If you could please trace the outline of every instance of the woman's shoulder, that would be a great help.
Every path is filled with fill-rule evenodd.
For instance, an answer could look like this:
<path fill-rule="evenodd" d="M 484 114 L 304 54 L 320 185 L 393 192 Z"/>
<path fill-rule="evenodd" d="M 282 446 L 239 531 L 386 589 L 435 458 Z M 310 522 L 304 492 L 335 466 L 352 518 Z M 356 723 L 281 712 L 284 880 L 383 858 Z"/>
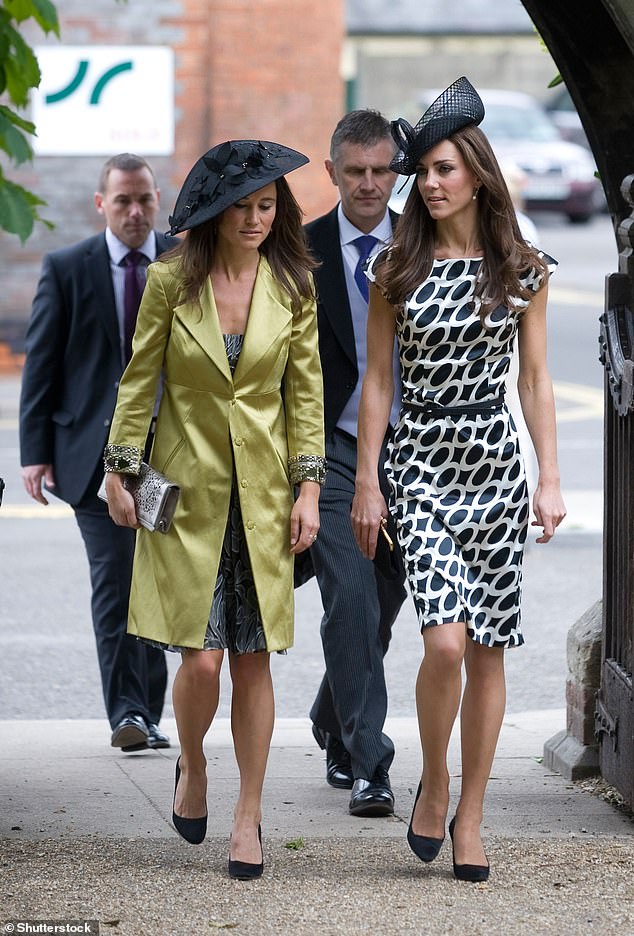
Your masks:
<path fill-rule="evenodd" d="M 365 272 L 368 279 L 372 282 L 376 282 L 377 272 L 377 267 L 381 267 L 384 262 L 389 262 L 391 258 L 391 246 L 389 245 L 380 249 L 368 262 Z"/>
<path fill-rule="evenodd" d="M 547 253 L 538 248 L 534 248 L 534 252 L 544 266 L 533 265 L 529 266 L 525 272 L 520 276 L 520 282 L 522 286 L 534 292 L 538 292 L 544 282 L 545 278 L 549 278 L 555 271 L 558 265 L 558 261 Z"/>
<path fill-rule="evenodd" d="M 181 266 L 181 258 L 179 254 L 168 254 L 154 260 L 148 267 L 148 274 L 163 281 L 167 281 L 178 278 Z"/>
<path fill-rule="evenodd" d="M 156 260 L 148 266 L 147 277 L 147 286 L 149 290 L 156 289 L 162 290 L 171 302 L 177 303 L 182 285 L 181 259 L 179 255 L 162 258 Z"/>

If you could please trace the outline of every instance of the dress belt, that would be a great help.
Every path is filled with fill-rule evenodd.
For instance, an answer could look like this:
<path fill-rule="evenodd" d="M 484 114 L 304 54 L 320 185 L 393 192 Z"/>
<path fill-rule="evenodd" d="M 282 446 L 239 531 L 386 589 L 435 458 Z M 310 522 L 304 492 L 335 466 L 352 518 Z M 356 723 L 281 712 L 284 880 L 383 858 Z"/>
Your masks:
<path fill-rule="evenodd" d="M 402 410 L 424 415 L 430 418 L 448 415 L 461 415 L 478 414 L 487 415 L 499 412 L 504 408 L 504 394 L 493 399 L 446 406 L 432 401 L 418 402 L 405 399 L 402 402 Z"/>

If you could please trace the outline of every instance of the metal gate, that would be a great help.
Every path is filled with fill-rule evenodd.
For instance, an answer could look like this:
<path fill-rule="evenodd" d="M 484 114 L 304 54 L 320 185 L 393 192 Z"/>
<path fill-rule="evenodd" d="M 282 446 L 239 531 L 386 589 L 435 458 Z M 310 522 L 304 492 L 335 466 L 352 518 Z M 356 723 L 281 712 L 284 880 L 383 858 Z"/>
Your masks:
<path fill-rule="evenodd" d="M 605 311 L 601 317 L 600 358 L 605 370 L 604 543 L 603 632 L 601 686 L 596 702 L 595 730 L 600 746 L 600 766 L 602 775 L 620 791 L 628 803 L 634 803 L 634 706 L 633 685 L 634 639 L 634 263 L 634 211 L 618 226 L 619 272 L 606 278 Z M 634 210 L 634 174 L 623 180 L 621 191 L 626 201 Z"/>

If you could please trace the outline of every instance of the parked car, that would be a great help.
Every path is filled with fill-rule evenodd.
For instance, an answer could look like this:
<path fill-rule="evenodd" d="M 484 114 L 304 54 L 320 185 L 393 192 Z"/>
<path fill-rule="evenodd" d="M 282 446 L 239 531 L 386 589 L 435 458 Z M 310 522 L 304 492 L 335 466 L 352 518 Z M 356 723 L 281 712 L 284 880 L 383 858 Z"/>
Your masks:
<path fill-rule="evenodd" d="M 563 140 L 555 126 L 537 100 L 524 93 L 501 90 L 479 90 L 485 107 L 485 117 L 481 126 L 489 139 L 500 162 L 514 163 L 525 172 L 526 180 L 523 196 L 527 212 L 540 211 L 563 212 L 571 222 L 585 222 L 602 210 L 604 199 L 602 188 L 595 175 L 596 169 L 591 153 L 583 146 Z M 410 185 L 406 186 L 400 193 L 398 180 L 391 204 L 395 210 L 402 210 Z M 425 110 L 440 92 L 428 91 L 419 99 L 420 110 Z"/>
<path fill-rule="evenodd" d="M 544 105 L 548 115 L 555 125 L 563 139 L 582 145 L 590 149 L 588 141 L 579 116 L 568 90 L 565 86 L 559 85 L 551 94 Z"/>

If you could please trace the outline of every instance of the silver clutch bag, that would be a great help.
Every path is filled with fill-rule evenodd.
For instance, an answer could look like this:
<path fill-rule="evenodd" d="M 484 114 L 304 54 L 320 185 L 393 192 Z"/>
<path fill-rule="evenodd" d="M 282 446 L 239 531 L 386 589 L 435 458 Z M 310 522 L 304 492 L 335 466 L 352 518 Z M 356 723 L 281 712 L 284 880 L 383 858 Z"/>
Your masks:
<path fill-rule="evenodd" d="M 164 534 L 168 532 L 174 515 L 180 493 L 180 487 L 176 484 L 171 482 L 165 477 L 146 463 L 142 462 L 139 475 L 135 476 L 128 475 L 124 476 L 124 487 L 131 493 L 135 503 L 137 519 L 144 528 L 152 532 L 157 531 Z M 106 502 L 105 476 L 97 495 Z"/>

